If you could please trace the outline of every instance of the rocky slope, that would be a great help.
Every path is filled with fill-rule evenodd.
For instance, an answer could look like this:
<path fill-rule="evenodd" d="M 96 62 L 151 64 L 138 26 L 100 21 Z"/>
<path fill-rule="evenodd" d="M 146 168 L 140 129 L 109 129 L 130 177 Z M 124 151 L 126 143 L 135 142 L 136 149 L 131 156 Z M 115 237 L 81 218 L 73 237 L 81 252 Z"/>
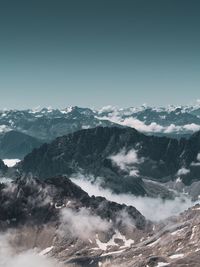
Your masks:
<path fill-rule="evenodd" d="M 179 216 L 169 219 L 163 223 L 158 224 L 154 226 L 154 231 L 147 238 L 136 245 L 132 245 L 131 249 L 127 249 L 124 251 L 120 251 L 114 255 L 114 253 L 110 255 L 110 259 L 107 260 L 107 266 L 136 267 L 160 267 L 164 266 L 173 267 L 184 267 L 188 266 L 193 267 L 198 267 L 200 258 L 200 246 L 199 242 L 200 228 L 200 206 L 196 205 L 183 213 Z"/>
<path fill-rule="evenodd" d="M 59 218 L 59 209 L 65 207 L 69 207 L 73 210 L 79 210 L 83 208 L 90 210 L 91 214 L 96 215 L 108 221 L 110 220 L 114 223 L 118 224 L 118 215 L 122 212 L 126 213 L 134 221 L 134 225 L 139 229 L 145 229 L 147 223 L 144 217 L 133 207 L 129 207 L 112 202 L 107 201 L 105 198 L 99 197 L 91 197 L 79 187 L 65 177 L 61 177 L 50 178 L 44 181 L 39 180 L 30 176 L 26 177 L 21 177 L 14 181 L 8 184 L 1 184 L 0 191 L 0 228 L 8 228 L 26 224 L 27 225 L 35 225 L 50 222 L 57 222 Z"/>
<path fill-rule="evenodd" d="M 8 170 L 8 168 L 0 158 L 0 174 L 1 176 L 5 174 Z"/>
<path fill-rule="evenodd" d="M 65 262 L 85 262 L 86 265 L 91 256 L 97 258 L 106 251 L 114 251 L 120 247 L 129 248 L 132 244 L 137 242 L 151 231 L 152 227 L 152 223 L 147 221 L 134 207 L 123 205 L 108 201 L 104 198 L 100 197 L 91 197 L 79 187 L 66 178 L 62 177 L 52 178 L 42 182 L 39 180 L 28 177 L 21 177 L 14 182 L 7 184 L 0 184 L 0 238 L 7 232 L 7 242 L 12 246 L 16 253 L 33 248 L 42 254 L 46 254 L 51 251 L 52 255 L 60 261 Z M 0 248 L 0 258 L 2 253 Z"/>
<path fill-rule="evenodd" d="M 62 174 L 69 176 L 75 173 L 82 172 L 88 177 L 101 181 L 101 186 L 110 188 L 117 193 L 130 192 L 136 195 L 141 195 L 158 196 L 159 194 L 163 197 L 171 194 L 157 182 L 157 188 L 145 183 L 146 179 L 164 183 L 170 181 L 175 181 L 179 178 L 185 184 L 191 184 L 195 181 L 198 181 L 200 177 L 200 160 L 199 156 L 200 148 L 200 132 L 196 133 L 189 139 L 183 139 L 179 140 L 163 137 L 147 136 L 130 128 L 121 128 L 115 127 L 107 128 L 99 127 L 94 129 L 84 130 L 58 138 L 50 144 L 46 144 L 35 150 L 24 158 L 24 159 L 18 166 L 21 172 L 31 173 L 40 178 L 45 178 Z"/>
<path fill-rule="evenodd" d="M 36 179 L 28 177 L 23 177 L 10 184 L 0 186 L 0 236 L 7 231 L 7 240 L 16 252 L 14 253 L 20 253 L 26 249 L 34 249 L 38 254 L 57 259 L 64 266 L 84 267 L 89 266 L 94 267 L 103 266 L 111 267 L 115 266 L 126 267 L 159 267 L 163 266 L 176 267 L 183 267 L 187 266 L 194 267 L 199 267 L 200 253 L 199 239 L 200 231 L 200 205 L 197 205 L 184 212 L 180 215 L 158 223 L 148 222 L 135 208 L 110 202 L 105 199 L 96 197 L 89 197 L 85 192 L 75 185 L 69 180 L 63 177 L 52 178 L 42 182 Z"/>

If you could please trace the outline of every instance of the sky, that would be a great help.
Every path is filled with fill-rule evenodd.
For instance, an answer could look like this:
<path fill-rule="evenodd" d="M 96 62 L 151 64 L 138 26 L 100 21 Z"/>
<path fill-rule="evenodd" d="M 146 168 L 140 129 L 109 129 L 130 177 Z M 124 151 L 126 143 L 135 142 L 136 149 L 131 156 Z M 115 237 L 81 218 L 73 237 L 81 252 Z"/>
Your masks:
<path fill-rule="evenodd" d="M 0 108 L 24 108 L 40 106 L 65 107 L 73 105 L 93 107 L 101 107 L 109 104 L 123 107 L 138 106 L 144 103 L 153 106 L 162 106 L 170 104 L 186 104 L 200 98 L 200 0 L 83 0 L 1 0 L 0 5 Z"/>

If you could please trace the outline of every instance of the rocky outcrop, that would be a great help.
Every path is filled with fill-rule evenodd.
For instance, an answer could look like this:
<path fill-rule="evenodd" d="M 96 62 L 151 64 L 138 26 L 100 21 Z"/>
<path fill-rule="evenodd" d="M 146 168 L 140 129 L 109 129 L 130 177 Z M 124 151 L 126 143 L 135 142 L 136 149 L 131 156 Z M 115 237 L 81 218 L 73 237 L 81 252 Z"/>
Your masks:
<path fill-rule="evenodd" d="M 3 175 L 7 172 L 8 168 L 4 163 L 3 160 L 0 159 L 0 174 Z"/>
<path fill-rule="evenodd" d="M 131 128 L 120 128 L 116 127 L 108 128 L 98 127 L 98 128 L 79 131 L 69 135 L 58 138 L 50 144 L 45 144 L 40 148 L 27 155 L 18 167 L 22 172 L 31 173 L 40 178 L 45 178 L 62 174 L 69 175 L 82 171 L 85 174 L 91 174 L 95 177 L 102 177 L 102 186 L 110 188 L 116 192 L 130 192 L 136 195 L 146 195 L 155 196 L 156 194 L 148 191 L 143 179 L 148 179 L 163 183 L 172 180 L 176 179 L 181 168 L 190 170 L 186 172 L 180 172 L 181 177 L 185 183 L 192 183 L 196 179 L 200 179 L 199 164 L 193 164 L 197 159 L 198 152 L 200 151 L 199 136 L 199 132 L 192 136 L 189 140 L 185 139 L 178 140 L 164 137 L 147 136 Z M 113 163 L 112 156 L 118 154 L 123 151 L 124 155 L 133 150 L 135 151 L 136 162 L 132 159 L 133 163 L 129 162 L 128 168 L 120 168 L 117 164 Z M 132 175 L 131 168 L 136 171 L 136 175 Z M 162 188 L 157 193 L 158 196 L 162 190 Z M 164 195 L 170 194 L 165 191 Z M 195 172 L 197 175 L 190 175 Z"/>
<path fill-rule="evenodd" d="M 12 184 L 0 186 L 0 234 L 5 231 L 10 233 L 9 237 L 15 250 L 20 251 L 29 249 L 33 249 L 42 255 L 55 258 L 65 266 L 70 267 L 84 267 L 89 266 L 96 267 L 100 266 L 109 267 L 117 266 L 122 267 L 140 267 L 145 266 L 156 267 L 165 266 L 180 267 L 187 266 L 198 267 L 200 258 L 199 236 L 200 232 L 200 204 L 189 209 L 178 216 L 169 218 L 165 221 L 154 223 L 148 222 L 144 218 L 135 208 L 110 202 L 103 198 L 93 197 L 90 198 L 83 190 L 64 177 L 57 177 L 42 181 L 28 177 L 24 177 L 19 179 Z M 92 227 L 92 231 L 88 232 L 89 227 Z M 99 227 L 103 222 L 103 228 Z"/>
<path fill-rule="evenodd" d="M 9 184 L 0 184 L 0 229 L 14 227 L 21 225 L 40 225 L 52 222 L 58 222 L 60 214 L 60 209 L 68 207 L 75 211 L 84 208 L 91 211 L 90 213 L 107 221 L 111 221 L 117 226 L 119 222 L 118 219 L 120 212 L 124 212 L 134 221 L 135 225 L 138 229 L 145 229 L 147 223 L 144 217 L 134 207 L 123 205 L 108 201 L 102 197 L 91 197 L 79 187 L 65 177 L 58 177 L 52 178 L 42 181 L 29 176 L 27 177 L 21 177 Z"/>

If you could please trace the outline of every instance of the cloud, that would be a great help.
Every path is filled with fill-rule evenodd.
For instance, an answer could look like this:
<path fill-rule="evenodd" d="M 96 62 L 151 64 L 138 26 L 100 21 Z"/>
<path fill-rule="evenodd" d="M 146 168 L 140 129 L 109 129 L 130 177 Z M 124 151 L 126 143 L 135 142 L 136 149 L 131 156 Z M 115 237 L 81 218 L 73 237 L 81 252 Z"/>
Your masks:
<path fill-rule="evenodd" d="M 190 132 L 195 132 L 200 130 L 200 125 L 198 125 L 194 123 L 188 124 L 181 126 L 176 126 L 175 124 L 171 124 L 168 126 L 162 126 L 156 123 L 157 122 L 152 122 L 151 124 L 147 125 L 143 122 L 137 119 L 132 118 L 128 118 L 121 122 L 122 125 L 131 127 L 136 129 L 142 132 L 162 133 L 171 133 Z"/>
<path fill-rule="evenodd" d="M 180 176 L 189 174 L 190 172 L 190 170 L 185 168 L 186 167 L 182 167 L 182 168 L 178 170 L 177 175 L 179 176 L 180 174 Z"/>
<path fill-rule="evenodd" d="M 130 117 L 123 119 L 121 117 L 114 115 L 113 116 L 103 117 L 98 117 L 98 119 L 105 120 L 109 120 L 113 122 L 121 125 L 130 127 L 142 132 L 147 133 L 182 133 L 180 132 L 186 133 L 184 132 L 192 133 L 200 130 L 200 125 L 194 123 L 182 125 L 181 126 L 179 125 L 171 124 L 168 126 L 164 126 L 160 125 L 155 122 L 152 122 L 149 124 L 148 125 L 141 121 L 133 117 Z"/>
<path fill-rule="evenodd" d="M 11 233 L 1 234 L 0 237 L 0 267 L 37 267 L 52 267 L 59 266 L 59 264 L 56 260 L 50 259 L 44 256 L 40 256 L 38 252 L 35 250 L 30 250 L 19 252 L 16 251 L 20 248 L 15 248 L 11 245 L 11 241 L 14 239 L 12 231 Z"/>
<path fill-rule="evenodd" d="M 129 117 L 131 118 L 126 118 L 125 120 L 121 121 L 121 123 L 122 125 L 131 127 L 136 129 L 142 132 L 162 132 L 164 127 L 157 124 L 158 123 L 152 122 L 151 124 L 147 125 L 143 122 L 135 118 Z"/>
<path fill-rule="evenodd" d="M 18 159 L 3 159 L 4 164 L 8 166 L 9 167 L 13 167 L 18 163 L 21 161 Z"/>
<path fill-rule="evenodd" d="M 118 153 L 109 157 L 109 159 L 111 159 L 114 164 L 115 164 L 122 170 L 129 172 L 129 175 L 134 176 L 138 176 L 138 171 L 136 166 L 133 166 L 139 164 L 143 162 L 143 158 L 138 158 L 137 151 L 134 149 L 132 149 L 127 152 L 126 153 L 125 149 L 123 149 Z"/>
<path fill-rule="evenodd" d="M 81 208 L 80 210 L 76 211 L 73 210 L 69 208 L 66 208 L 61 210 L 61 214 L 60 218 L 61 224 L 59 228 L 58 233 L 62 236 L 68 234 L 72 236 L 81 238 L 82 240 L 86 240 L 95 236 L 96 232 L 102 232 L 108 231 L 111 226 L 111 225 L 108 221 L 104 220 L 102 220 L 99 216 L 91 214 L 86 208 Z"/>
<path fill-rule="evenodd" d="M 0 125 L 0 133 L 4 133 L 8 132 L 12 130 L 9 126 L 5 125 Z"/>
<path fill-rule="evenodd" d="M 173 215 L 177 215 L 195 204 L 191 199 L 183 195 L 181 195 L 173 200 L 164 200 L 160 198 L 141 197 L 137 197 L 133 195 L 129 194 L 115 194 L 108 189 L 104 189 L 97 183 L 93 184 L 85 178 L 79 177 L 77 174 L 77 178 L 71 178 L 72 181 L 78 185 L 91 196 L 93 195 L 97 196 L 101 196 L 107 198 L 108 200 L 116 202 L 120 204 L 124 204 L 128 205 L 133 206 L 137 209 L 148 219 L 154 221 L 158 221 L 163 220 Z"/>
<path fill-rule="evenodd" d="M 0 183 L 9 184 L 14 180 L 11 179 L 6 177 L 2 177 L 1 179 L 0 177 Z"/>

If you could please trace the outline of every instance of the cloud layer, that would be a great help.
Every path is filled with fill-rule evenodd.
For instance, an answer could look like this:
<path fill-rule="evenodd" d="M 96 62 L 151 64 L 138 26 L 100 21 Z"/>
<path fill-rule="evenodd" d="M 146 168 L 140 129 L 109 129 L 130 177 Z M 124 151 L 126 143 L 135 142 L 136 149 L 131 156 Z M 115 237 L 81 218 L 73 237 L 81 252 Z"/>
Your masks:
<path fill-rule="evenodd" d="M 192 133 L 200 130 L 200 125 L 194 123 L 182 125 L 177 125 L 173 124 L 173 123 L 168 126 L 162 126 L 155 122 L 152 122 L 149 124 L 148 125 L 141 121 L 133 117 L 130 117 L 123 119 L 117 116 L 110 116 L 106 117 L 101 117 L 98 119 L 106 120 L 110 120 L 110 121 L 121 125 L 130 127 L 142 132 L 147 133 L 167 133 L 165 134 L 174 133 Z"/>
<path fill-rule="evenodd" d="M 160 198 L 141 197 L 137 197 L 133 195 L 129 194 L 113 194 L 110 190 L 101 188 L 101 186 L 97 183 L 92 183 L 85 178 L 76 176 L 78 178 L 71 178 L 72 181 L 78 185 L 90 195 L 101 196 L 107 198 L 108 200 L 123 204 L 134 206 L 136 208 L 148 219 L 154 221 L 158 221 L 163 220 L 171 216 L 176 215 L 190 207 L 196 204 L 190 199 L 183 195 L 177 197 L 173 200 L 164 200 Z"/>

